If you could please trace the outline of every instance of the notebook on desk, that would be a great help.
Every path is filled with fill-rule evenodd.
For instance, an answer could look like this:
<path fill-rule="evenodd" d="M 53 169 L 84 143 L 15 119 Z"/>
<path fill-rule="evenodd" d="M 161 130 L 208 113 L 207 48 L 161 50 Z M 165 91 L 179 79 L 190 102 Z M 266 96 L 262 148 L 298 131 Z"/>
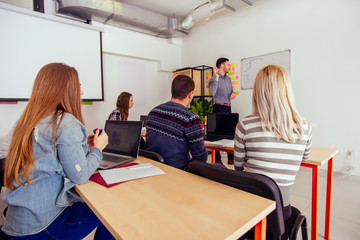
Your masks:
<path fill-rule="evenodd" d="M 139 150 L 140 140 L 142 125 L 142 121 L 125 121 L 107 120 L 105 126 L 105 131 L 108 136 L 108 144 L 103 151 L 103 160 L 100 162 L 99 169 L 107 169 L 115 167 L 132 161 L 137 159 Z"/>
<path fill-rule="evenodd" d="M 220 139 L 222 140 L 215 141 L 208 143 L 212 146 L 219 147 L 227 147 L 234 146 L 234 140 L 226 139 Z"/>
<path fill-rule="evenodd" d="M 207 115 L 207 132 L 205 138 L 205 140 L 213 141 L 217 141 L 223 139 L 234 139 L 235 129 L 237 124 L 239 120 L 239 114 L 237 113 L 212 113 Z"/>

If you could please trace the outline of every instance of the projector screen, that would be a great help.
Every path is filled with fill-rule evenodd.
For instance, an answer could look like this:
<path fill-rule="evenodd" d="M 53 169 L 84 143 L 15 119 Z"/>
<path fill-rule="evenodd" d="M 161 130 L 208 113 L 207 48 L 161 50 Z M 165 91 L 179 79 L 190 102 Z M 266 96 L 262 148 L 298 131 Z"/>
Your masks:
<path fill-rule="evenodd" d="M 0 8 L 0 30 L 1 34 L 0 41 L 0 101 L 20 101 L 29 99 L 32 91 L 32 87 L 36 76 L 39 70 L 45 65 L 52 62 L 61 62 L 76 68 L 84 94 L 82 100 L 103 100 L 102 64 L 101 53 L 101 33 L 97 30 L 84 28 L 50 20 L 41 17 L 42 13 L 32 13 L 29 15 Z M 60 17 L 50 16 L 54 18 Z"/>

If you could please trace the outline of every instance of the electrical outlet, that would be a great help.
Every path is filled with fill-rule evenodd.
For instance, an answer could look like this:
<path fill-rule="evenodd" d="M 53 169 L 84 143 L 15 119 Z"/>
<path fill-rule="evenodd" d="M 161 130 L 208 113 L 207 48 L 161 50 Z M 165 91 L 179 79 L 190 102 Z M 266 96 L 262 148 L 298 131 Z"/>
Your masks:
<path fill-rule="evenodd" d="M 347 150 L 346 155 L 349 156 L 353 156 L 353 154 L 354 154 L 352 150 Z"/>
<path fill-rule="evenodd" d="M 358 156 L 358 151 L 354 150 L 356 151 L 353 151 L 353 156 L 356 157 Z"/>

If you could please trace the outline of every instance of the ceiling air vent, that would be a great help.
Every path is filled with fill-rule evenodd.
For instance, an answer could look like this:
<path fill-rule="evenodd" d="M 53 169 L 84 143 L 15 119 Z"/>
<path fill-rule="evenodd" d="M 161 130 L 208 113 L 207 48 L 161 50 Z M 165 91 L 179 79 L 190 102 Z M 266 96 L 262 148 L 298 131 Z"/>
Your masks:
<path fill-rule="evenodd" d="M 58 0 L 57 7 L 57 13 L 63 15 L 87 21 L 91 20 L 114 26 L 123 28 L 163 38 L 173 38 L 186 36 L 190 31 L 183 28 L 178 22 L 177 18 L 168 16 L 150 11 L 133 5 L 113 0 Z M 183 19 L 179 19 L 180 23 Z"/>

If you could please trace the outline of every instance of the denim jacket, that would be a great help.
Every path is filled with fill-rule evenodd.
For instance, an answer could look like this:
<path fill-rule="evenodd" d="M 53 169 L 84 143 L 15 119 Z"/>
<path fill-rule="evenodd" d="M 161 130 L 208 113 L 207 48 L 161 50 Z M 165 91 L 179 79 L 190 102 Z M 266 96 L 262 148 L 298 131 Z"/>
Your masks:
<path fill-rule="evenodd" d="M 99 149 L 94 147 L 88 152 L 87 136 L 85 128 L 72 114 L 65 114 L 57 133 L 56 137 L 55 148 L 53 142 L 53 127 L 51 124 L 52 114 L 40 122 L 36 127 L 32 136 L 33 150 L 33 155 L 35 162 L 30 175 L 31 185 L 20 186 L 14 179 L 15 190 L 4 189 L 3 197 L 3 201 L 8 204 L 8 209 L 5 223 L 2 229 L 6 234 L 14 236 L 22 236 L 35 234 L 43 230 L 53 222 L 67 206 L 71 206 L 75 202 L 83 200 L 76 194 L 73 188 L 75 185 L 85 183 L 98 167 L 103 155 Z M 25 182 L 23 175 L 19 174 L 20 179 Z"/>

